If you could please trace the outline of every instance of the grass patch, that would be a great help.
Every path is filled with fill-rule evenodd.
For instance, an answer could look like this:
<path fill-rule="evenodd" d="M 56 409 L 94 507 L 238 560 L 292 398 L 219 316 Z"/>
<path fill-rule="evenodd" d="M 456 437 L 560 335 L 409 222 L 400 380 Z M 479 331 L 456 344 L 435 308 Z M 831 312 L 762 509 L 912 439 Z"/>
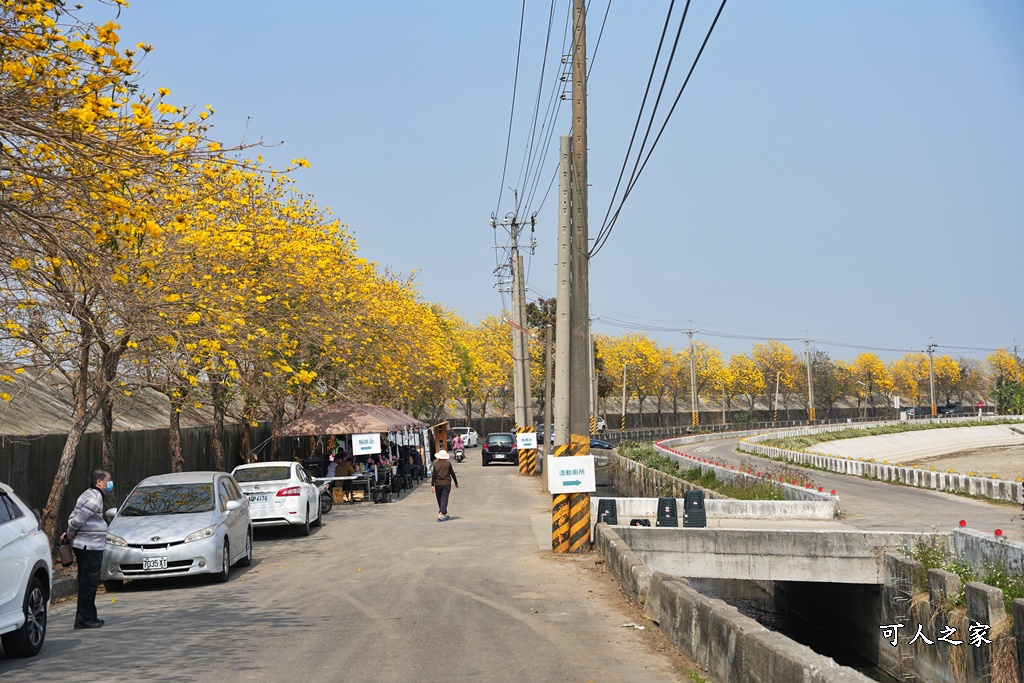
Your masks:
<path fill-rule="evenodd" d="M 618 454 L 629 459 L 670 475 L 687 481 L 703 489 L 715 491 L 727 497 L 742 500 L 785 500 L 781 489 L 769 481 L 748 481 L 744 477 L 734 482 L 718 479 L 714 470 L 705 471 L 700 467 L 682 469 L 676 461 L 657 450 L 651 442 L 642 443 L 625 441 L 618 446 Z"/>
<path fill-rule="evenodd" d="M 928 586 L 927 573 L 929 569 L 942 569 L 955 574 L 961 579 L 962 587 L 958 594 L 948 596 L 951 607 L 966 607 L 965 587 L 968 582 L 980 582 L 1001 590 L 1008 615 L 1012 615 L 1012 606 L 1013 600 L 1024 597 L 1024 576 L 1011 571 L 1005 562 L 996 561 L 985 565 L 979 569 L 956 557 L 946 544 L 937 537 L 931 537 L 927 539 L 919 539 L 906 554 L 923 565 L 923 575 L 918 578 L 921 585 Z"/>

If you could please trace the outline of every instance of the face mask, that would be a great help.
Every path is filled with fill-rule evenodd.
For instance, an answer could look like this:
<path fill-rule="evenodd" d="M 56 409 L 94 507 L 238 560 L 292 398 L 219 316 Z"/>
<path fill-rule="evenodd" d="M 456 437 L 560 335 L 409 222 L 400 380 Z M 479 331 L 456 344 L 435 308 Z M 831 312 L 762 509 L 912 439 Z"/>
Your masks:
<path fill-rule="evenodd" d="M 112 480 L 105 483 L 105 491 L 108 493 L 113 492 L 114 484 Z"/>

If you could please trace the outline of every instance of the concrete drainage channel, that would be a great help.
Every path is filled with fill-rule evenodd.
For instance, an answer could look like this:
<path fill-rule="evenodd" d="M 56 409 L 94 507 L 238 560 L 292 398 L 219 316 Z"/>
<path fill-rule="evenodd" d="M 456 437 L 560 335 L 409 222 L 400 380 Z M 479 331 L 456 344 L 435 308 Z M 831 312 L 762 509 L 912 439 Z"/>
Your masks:
<path fill-rule="evenodd" d="M 686 656 L 703 669 L 718 683 L 737 683 L 749 681 L 823 683 L 870 683 L 871 679 L 851 668 L 839 666 L 833 659 L 818 654 L 809 648 L 767 628 L 721 600 L 705 596 L 690 586 L 685 579 L 650 570 L 620 537 L 614 528 L 601 523 L 595 530 L 596 548 L 630 599 L 644 607 L 645 616 L 655 622 Z"/>

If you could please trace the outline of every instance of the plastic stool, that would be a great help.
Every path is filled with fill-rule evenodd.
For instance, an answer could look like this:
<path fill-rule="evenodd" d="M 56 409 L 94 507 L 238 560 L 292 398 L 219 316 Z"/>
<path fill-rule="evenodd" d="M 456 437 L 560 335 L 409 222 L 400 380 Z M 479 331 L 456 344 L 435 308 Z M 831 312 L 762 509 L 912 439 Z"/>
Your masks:
<path fill-rule="evenodd" d="M 704 492 L 700 490 L 685 491 L 684 498 L 684 527 L 707 527 L 707 518 L 706 514 Z"/>
<path fill-rule="evenodd" d="M 600 499 L 597 514 L 597 523 L 605 523 L 611 525 L 618 525 L 616 500 L 612 499 Z"/>
<path fill-rule="evenodd" d="M 658 508 L 656 526 L 678 527 L 677 502 L 675 498 L 666 498 L 658 498 Z"/>

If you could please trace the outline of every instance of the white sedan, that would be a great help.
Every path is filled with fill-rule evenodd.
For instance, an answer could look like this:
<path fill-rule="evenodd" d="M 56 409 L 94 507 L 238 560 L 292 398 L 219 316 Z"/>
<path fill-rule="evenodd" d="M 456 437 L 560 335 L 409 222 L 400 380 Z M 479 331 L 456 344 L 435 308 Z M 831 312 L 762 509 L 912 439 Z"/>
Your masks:
<path fill-rule="evenodd" d="M 301 536 L 309 536 L 311 526 L 321 526 L 320 490 L 301 464 L 293 461 L 273 461 L 240 465 L 231 472 L 248 498 L 253 526 L 273 526 L 294 525 Z"/>
<path fill-rule="evenodd" d="M 479 445 L 479 436 L 475 429 L 471 427 L 452 427 L 450 430 L 452 440 L 456 434 L 460 435 L 466 448 L 475 447 Z"/>

